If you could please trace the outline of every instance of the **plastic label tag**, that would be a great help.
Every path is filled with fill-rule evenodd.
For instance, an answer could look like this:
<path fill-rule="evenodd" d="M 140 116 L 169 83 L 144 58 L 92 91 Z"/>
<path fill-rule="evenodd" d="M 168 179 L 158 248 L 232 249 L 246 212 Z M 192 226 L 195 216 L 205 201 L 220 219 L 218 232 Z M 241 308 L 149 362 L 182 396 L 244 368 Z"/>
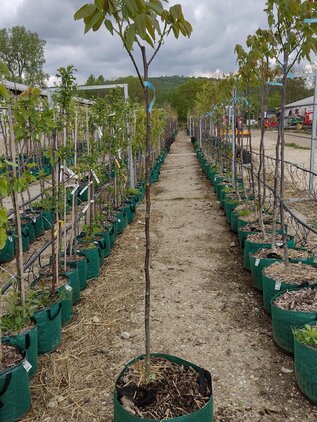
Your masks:
<path fill-rule="evenodd" d="M 80 192 L 80 196 L 81 195 L 87 190 L 89 185 L 85 186 Z"/>
<path fill-rule="evenodd" d="M 33 223 L 36 223 L 36 218 L 35 217 L 32 219 Z"/>
<path fill-rule="evenodd" d="M 283 242 L 278 242 L 275 244 L 279 247 L 283 246 Z"/>
<path fill-rule="evenodd" d="M 83 210 L 82 212 L 83 214 L 88 210 L 89 204 L 87 204 Z"/>
<path fill-rule="evenodd" d="M 276 281 L 275 286 L 275 290 L 279 291 L 281 288 L 282 283 L 280 281 Z"/>
<path fill-rule="evenodd" d="M 95 172 L 95 171 L 92 170 L 92 174 L 95 179 L 98 185 L 99 183 L 100 185 L 100 181 Z"/>
<path fill-rule="evenodd" d="M 71 192 L 71 195 L 75 195 L 74 194 L 77 190 L 79 187 L 79 185 L 76 185 Z"/>
<path fill-rule="evenodd" d="M 68 284 L 65 285 L 65 290 L 69 292 L 72 291 L 72 287 Z"/>
<path fill-rule="evenodd" d="M 119 224 L 121 221 L 121 219 L 118 219 Z"/>
<path fill-rule="evenodd" d="M 23 368 L 27 371 L 25 372 L 29 372 L 31 370 L 32 366 L 25 358 L 22 363 Z"/>
<path fill-rule="evenodd" d="M 8 238 L 9 242 L 12 242 L 13 240 L 12 236 L 9 236 Z"/>
<path fill-rule="evenodd" d="M 257 258 L 255 262 L 255 266 L 258 267 L 260 263 L 261 259 L 259 258 Z"/>

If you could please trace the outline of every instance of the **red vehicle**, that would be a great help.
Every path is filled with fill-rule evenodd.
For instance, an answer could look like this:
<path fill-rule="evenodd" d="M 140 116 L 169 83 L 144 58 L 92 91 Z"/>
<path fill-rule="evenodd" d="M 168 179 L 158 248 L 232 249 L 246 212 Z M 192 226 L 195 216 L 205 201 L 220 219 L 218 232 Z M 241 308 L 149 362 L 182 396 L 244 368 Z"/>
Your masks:
<path fill-rule="evenodd" d="M 313 112 L 305 112 L 304 115 L 304 125 L 308 126 L 312 126 Z"/>

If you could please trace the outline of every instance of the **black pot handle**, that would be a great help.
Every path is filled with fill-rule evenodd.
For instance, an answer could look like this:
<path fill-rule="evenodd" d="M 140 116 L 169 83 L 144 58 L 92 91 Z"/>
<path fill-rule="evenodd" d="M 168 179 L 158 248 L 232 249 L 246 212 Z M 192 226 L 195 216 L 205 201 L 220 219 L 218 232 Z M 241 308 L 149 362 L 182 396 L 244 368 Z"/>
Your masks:
<path fill-rule="evenodd" d="M 102 249 L 106 249 L 106 245 L 107 246 L 105 241 L 103 240 L 99 240 L 98 243 L 100 248 Z"/>
<path fill-rule="evenodd" d="M 137 210 L 136 209 L 135 205 L 130 205 L 130 208 L 133 213 Z"/>
<path fill-rule="evenodd" d="M 9 372 L 6 376 L 4 384 L 1 391 L 0 392 L 0 397 L 2 397 L 6 392 L 11 382 L 12 376 L 12 372 Z M 0 402 L 0 407 L 1 409 L 4 405 L 4 404 L 1 400 Z"/>
<path fill-rule="evenodd" d="M 114 225 L 112 225 L 112 227 L 110 231 L 109 230 L 109 235 L 113 235 L 114 233 Z"/>
<path fill-rule="evenodd" d="M 102 258 L 101 249 L 102 248 L 98 247 L 98 252 L 100 260 Z"/>
<path fill-rule="evenodd" d="M 51 309 L 49 309 L 47 310 L 48 318 L 51 320 L 49 321 L 53 321 L 59 314 L 61 309 L 62 304 L 60 301 L 58 308 L 58 309 L 55 315 L 53 316 L 52 317 Z"/>
<path fill-rule="evenodd" d="M 31 341 L 30 339 L 30 335 L 28 332 L 25 336 L 25 349 L 28 350 L 30 346 Z"/>

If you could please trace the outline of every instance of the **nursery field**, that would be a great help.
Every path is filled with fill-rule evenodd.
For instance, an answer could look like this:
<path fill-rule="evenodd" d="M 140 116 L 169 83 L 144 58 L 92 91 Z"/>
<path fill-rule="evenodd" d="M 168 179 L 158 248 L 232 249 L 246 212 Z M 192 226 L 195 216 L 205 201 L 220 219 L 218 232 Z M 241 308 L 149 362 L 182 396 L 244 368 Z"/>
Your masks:
<path fill-rule="evenodd" d="M 215 420 L 221 422 L 317 421 L 317 409 L 304 398 L 297 388 L 294 376 L 293 359 L 282 352 L 273 342 L 270 317 L 263 310 L 262 297 L 252 286 L 251 275 L 243 269 L 237 237 L 231 232 L 210 184 L 202 173 L 189 137 L 180 132 L 162 168 L 160 182 L 152 186 L 152 246 L 151 265 L 152 287 L 152 350 L 176 355 L 198 364 L 212 372 L 214 384 Z M 118 239 L 115 248 L 103 267 L 100 277 L 90 282 L 75 310 L 75 320 L 63 329 L 63 342 L 56 352 L 40 357 L 40 369 L 31 382 L 33 406 L 23 422 L 113 421 L 113 393 L 115 378 L 129 360 L 143 352 L 144 222 L 145 205 L 139 207 L 135 220 Z"/>

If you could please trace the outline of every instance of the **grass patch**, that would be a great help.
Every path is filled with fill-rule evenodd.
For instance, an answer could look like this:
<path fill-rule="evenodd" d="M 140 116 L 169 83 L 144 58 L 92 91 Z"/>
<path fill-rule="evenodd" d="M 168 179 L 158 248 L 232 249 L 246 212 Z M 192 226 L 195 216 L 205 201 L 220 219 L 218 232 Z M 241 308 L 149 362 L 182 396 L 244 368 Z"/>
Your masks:
<path fill-rule="evenodd" d="M 285 143 L 285 146 L 296 149 L 305 150 L 310 150 L 310 147 L 302 146 L 297 144 L 293 142 L 291 143 Z"/>

